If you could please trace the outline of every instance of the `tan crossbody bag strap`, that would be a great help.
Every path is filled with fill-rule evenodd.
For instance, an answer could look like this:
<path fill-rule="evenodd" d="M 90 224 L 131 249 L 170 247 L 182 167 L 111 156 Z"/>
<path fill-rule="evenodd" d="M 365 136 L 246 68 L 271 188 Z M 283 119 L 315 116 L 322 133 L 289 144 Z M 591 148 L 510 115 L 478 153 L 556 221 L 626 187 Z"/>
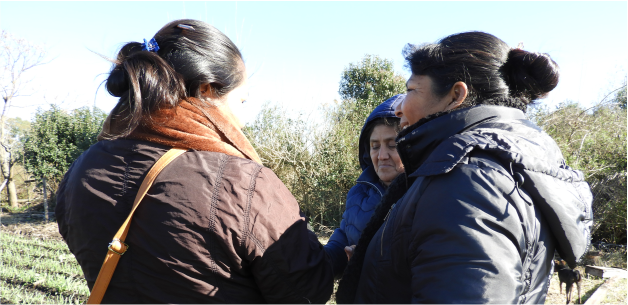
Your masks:
<path fill-rule="evenodd" d="M 108 251 L 89 298 L 86 304 L 100 304 L 109 284 L 116 267 L 121 256 L 126 252 L 129 247 L 124 241 L 129 231 L 130 223 L 136 209 L 161 170 L 173 160 L 188 150 L 184 149 L 172 148 L 161 157 L 152 167 L 143 181 L 135 198 L 131 212 L 116 234 L 108 247 Z"/>

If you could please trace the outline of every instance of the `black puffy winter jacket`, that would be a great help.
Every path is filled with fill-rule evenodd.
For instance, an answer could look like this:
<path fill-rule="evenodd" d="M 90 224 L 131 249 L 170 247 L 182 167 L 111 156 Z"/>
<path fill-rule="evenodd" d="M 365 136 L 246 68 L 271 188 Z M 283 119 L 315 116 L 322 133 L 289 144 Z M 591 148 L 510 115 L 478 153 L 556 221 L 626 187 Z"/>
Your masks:
<path fill-rule="evenodd" d="M 543 303 L 549 286 L 555 248 L 571 267 L 581 259 L 589 245 L 592 220 L 590 189 L 581 172 L 572 169 L 567 166 L 557 145 L 548 135 L 526 118 L 520 110 L 499 106 L 482 105 L 452 112 L 422 124 L 418 123 L 401 132 L 397 139 L 399 152 L 407 172 L 407 191 L 392 207 L 384 222 L 368 246 L 356 297 L 356 303 Z"/>

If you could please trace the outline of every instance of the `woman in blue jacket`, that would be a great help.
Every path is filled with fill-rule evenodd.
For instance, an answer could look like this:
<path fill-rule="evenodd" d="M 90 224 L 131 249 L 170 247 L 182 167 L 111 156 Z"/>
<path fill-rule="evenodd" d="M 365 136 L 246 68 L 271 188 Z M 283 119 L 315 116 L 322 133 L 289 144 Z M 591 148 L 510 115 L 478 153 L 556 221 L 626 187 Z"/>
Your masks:
<path fill-rule="evenodd" d="M 395 139 L 398 132 L 399 118 L 395 116 L 395 107 L 405 99 L 405 93 L 394 96 L 375 108 L 366 120 L 361 132 L 359 140 L 359 157 L 360 165 L 363 171 L 347 195 L 346 208 L 339 228 L 335 230 L 325 248 L 326 252 L 332 257 L 335 275 L 340 275 L 347 264 L 347 256 L 344 249 L 347 246 L 356 245 L 362 232 L 380 201 L 387 187 L 398 175 L 404 171 L 403 165 L 397 152 Z"/>

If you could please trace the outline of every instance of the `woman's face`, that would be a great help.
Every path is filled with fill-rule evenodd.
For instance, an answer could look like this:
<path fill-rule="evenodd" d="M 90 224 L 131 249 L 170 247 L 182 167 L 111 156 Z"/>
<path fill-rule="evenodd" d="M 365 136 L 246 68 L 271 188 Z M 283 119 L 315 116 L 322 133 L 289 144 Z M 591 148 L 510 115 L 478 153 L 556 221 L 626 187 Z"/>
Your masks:
<path fill-rule="evenodd" d="M 244 77 L 242 83 L 227 94 L 222 97 L 219 104 L 223 107 L 228 107 L 231 112 L 236 120 L 235 124 L 236 123 L 239 128 L 243 128 L 244 126 L 238 114 L 243 113 L 244 107 L 243 103 L 245 102 L 249 95 L 249 90 L 247 73 L 243 71 Z M 211 92 L 209 84 L 205 84 L 203 87 L 203 97 L 211 99 L 212 97 Z"/>
<path fill-rule="evenodd" d="M 428 76 L 412 74 L 406 83 L 407 93 L 405 100 L 396 107 L 395 112 L 396 116 L 401 117 L 400 126 L 402 129 L 415 123 L 427 116 L 447 109 L 449 97 L 448 95 L 441 98 L 434 94 L 432 88 L 432 79 Z"/>
<path fill-rule="evenodd" d="M 249 95 L 249 89 L 247 75 L 244 71 L 244 80 L 239 86 L 235 88 L 225 96 L 225 104 L 229 106 L 234 115 L 238 120 L 239 128 L 243 128 L 244 126 L 240 119 L 239 114 L 243 113 L 245 105 L 244 104 Z"/>
<path fill-rule="evenodd" d="M 385 125 L 378 125 L 373 130 L 370 137 L 370 156 L 376 172 L 380 180 L 387 186 L 400 174 L 404 172 L 404 168 L 396 149 L 396 144 L 395 140 L 397 133 L 393 127 Z"/>

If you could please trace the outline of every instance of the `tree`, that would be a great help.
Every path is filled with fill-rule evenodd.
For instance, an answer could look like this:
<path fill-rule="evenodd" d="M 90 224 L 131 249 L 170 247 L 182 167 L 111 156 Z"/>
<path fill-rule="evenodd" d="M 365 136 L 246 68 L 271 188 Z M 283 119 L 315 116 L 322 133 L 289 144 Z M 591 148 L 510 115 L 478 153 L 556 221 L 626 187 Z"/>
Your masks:
<path fill-rule="evenodd" d="M 395 73 L 392 60 L 382 59 L 377 56 L 371 55 L 366 55 L 359 63 L 350 63 L 348 67 L 343 71 L 340 82 L 339 94 L 342 100 L 353 100 L 358 104 L 370 108 L 374 108 L 387 99 L 397 94 L 405 92 L 405 81 L 404 77 Z"/>
<path fill-rule="evenodd" d="M 10 147 L 15 158 L 22 156 L 23 144 L 25 138 L 30 130 L 30 122 L 21 118 L 18 117 L 14 118 L 6 118 L 4 128 L 6 136 L 5 137 L 5 143 Z"/>
<path fill-rule="evenodd" d="M 24 95 L 24 90 L 27 90 L 30 79 L 27 78 L 30 71 L 38 66 L 45 64 L 44 60 L 46 53 L 42 48 L 38 47 L 23 39 L 17 38 L 4 31 L 0 32 L 0 93 L 4 102 L 0 116 L 0 168 L 6 184 L 10 204 L 13 208 L 18 206 L 17 197 L 17 192 L 13 178 L 13 167 L 17 155 L 11 143 L 10 137 L 6 130 L 7 113 L 14 99 Z"/>
<path fill-rule="evenodd" d="M 29 172 L 36 177 L 43 177 L 54 186 L 58 184 L 69 167 L 76 158 L 93 144 L 97 142 L 97 136 L 107 115 L 97 108 L 91 109 L 84 107 L 68 112 L 52 104 L 51 109 L 46 111 L 39 109 L 36 114 L 24 143 L 24 165 Z"/>
<path fill-rule="evenodd" d="M 336 132 L 344 133 L 348 133 L 350 139 L 355 140 L 349 146 L 355 147 L 357 156 L 357 139 L 362 126 L 366 118 L 373 110 L 373 109 L 392 96 L 405 92 L 405 80 L 403 76 L 395 73 L 392 60 L 384 59 L 374 55 L 366 55 L 358 63 L 351 63 L 343 71 L 339 85 L 339 93 L 342 99 L 336 108 L 327 113 L 333 117 L 329 119 L 335 120 L 344 127 L 336 130 Z"/>

